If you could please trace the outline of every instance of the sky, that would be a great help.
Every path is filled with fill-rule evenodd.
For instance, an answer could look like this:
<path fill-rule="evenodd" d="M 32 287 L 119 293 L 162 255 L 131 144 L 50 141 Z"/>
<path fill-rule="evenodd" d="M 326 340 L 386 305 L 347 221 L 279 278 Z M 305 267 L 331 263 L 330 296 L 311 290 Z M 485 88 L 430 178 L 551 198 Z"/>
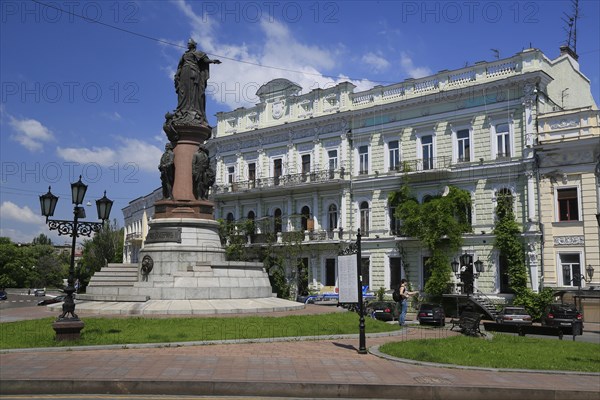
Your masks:
<path fill-rule="evenodd" d="M 247 1 L 112 1 L 54 0 L 4 1 L 0 2 L 0 235 L 25 244 L 43 232 L 59 245 L 70 239 L 49 231 L 40 213 L 39 198 L 51 185 L 53 194 L 60 196 L 54 219 L 73 219 L 69 184 L 81 177 L 89 187 L 85 199 L 93 204 L 87 210 L 87 221 L 97 221 L 94 201 L 105 194 L 115 202 L 111 216 L 123 227 L 122 207 L 161 186 L 157 166 L 167 140 L 162 128 L 165 114 L 175 109 L 177 101 L 173 81 L 175 69 L 190 36 L 198 43 L 198 48 L 223 62 L 212 66 L 208 90 L 207 113 L 210 125 L 216 125 L 215 114 L 258 103 L 255 93 L 261 85 L 275 78 L 286 78 L 301 85 L 305 92 L 350 80 L 358 91 L 472 65 L 476 62 L 510 57 L 528 47 L 538 48 L 553 60 L 567 39 L 563 19 L 572 12 L 572 1 Z M 600 2 L 579 0 L 580 16 L 577 25 L 577 50 L 581 72 L 589 78 L 596 103 L 600 101 Z"/>

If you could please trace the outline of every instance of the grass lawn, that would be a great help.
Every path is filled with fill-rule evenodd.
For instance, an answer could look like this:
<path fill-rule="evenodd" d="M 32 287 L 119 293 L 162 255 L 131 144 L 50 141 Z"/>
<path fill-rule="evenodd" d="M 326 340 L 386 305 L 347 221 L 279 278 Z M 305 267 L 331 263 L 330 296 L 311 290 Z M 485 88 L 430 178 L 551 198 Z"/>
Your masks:
<path fill-rule="evenodd" d="M 485 367 L 542 370 L 556 370 L 600 372 L 600 345 L 591 343 L 530 338 L 499 334 L 495 334 L 492 340 L 471 337 L 459 336 L 433 340 L 419 340 L 389 343 L 380 347 L 381 352 L 397 357 L 429 362 Z"/>
<path fill-rule="evenodd" d="M 213 340 L 230 340 L 321 335 L 358 334 L 359 319 L 355 312 L 278 317 L 203 318 L 184 318 L 158 319 L 137 317 L 125 318 L 83 318 L 85 324 L 80 341 L 55 342 L 55 333 L 52 327 L 53 318 L 5 323 L 0 323 L 0 349 L 46 347 L 121 344 L 148 343 L 160 343 Z M 397 324 L 390 325 L 380 321 L 366 318 L 366 333 L 394 331 L 400 329 Z"/>

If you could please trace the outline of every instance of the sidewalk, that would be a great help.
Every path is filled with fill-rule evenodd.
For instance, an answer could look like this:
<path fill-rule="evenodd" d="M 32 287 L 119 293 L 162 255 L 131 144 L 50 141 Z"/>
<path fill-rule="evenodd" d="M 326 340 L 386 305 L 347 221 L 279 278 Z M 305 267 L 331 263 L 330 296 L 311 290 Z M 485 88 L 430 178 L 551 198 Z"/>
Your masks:
<path fill-rule="evenodd" d="M 597 399 L 600 392 L 600 376 L 596 374 L 527 372 L 517 371 L 478 370 L 413 364 L 379 357 L 373 354 L 360 355 L 356 351 L 358 337 L 342 337 L 323 340 L 221 344 L 175 347 L 128 348 L 78 351 L 59 349 L 6 353 L 0 354 L 0 394 L 98 394 L 102 393 L 125 394 L 211 395 L 315 397 L 422 399 L 503 399 L 509 398 L 546 399 Z M 366 345 L 370 348 L 392 341 L 439 337 L 441 331 L 411 327 L 408 332 L 401 332 L 395 336 L 367 337 Z"/>

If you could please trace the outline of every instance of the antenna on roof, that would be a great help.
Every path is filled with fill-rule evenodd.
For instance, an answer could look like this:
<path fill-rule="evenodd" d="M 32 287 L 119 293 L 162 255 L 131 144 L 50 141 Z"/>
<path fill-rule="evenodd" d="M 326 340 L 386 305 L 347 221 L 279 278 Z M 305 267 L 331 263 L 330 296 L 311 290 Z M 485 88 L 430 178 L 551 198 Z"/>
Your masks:
<path fill-rule="evenodd" d="M 494 57 L 497 59 L 499 59 L 500 55 L 500 54 L 499 50 L 495 49 L 489 49 L 494 53 Z"/>
<path fill-rule="evenodd" d="M 578 0 L 572 0 L 572 7 L 571 14 L 563 13 L 565 17 L 560 17 L 565 24 L 563 29 L 567 35 L 567 39 L 564 45 L 560 47 L 561 55 L 566 53 L 573 57 L 576 61 L 578 59 L 577 50 L 577 21 L 579 17 L 579 11 Z"/>

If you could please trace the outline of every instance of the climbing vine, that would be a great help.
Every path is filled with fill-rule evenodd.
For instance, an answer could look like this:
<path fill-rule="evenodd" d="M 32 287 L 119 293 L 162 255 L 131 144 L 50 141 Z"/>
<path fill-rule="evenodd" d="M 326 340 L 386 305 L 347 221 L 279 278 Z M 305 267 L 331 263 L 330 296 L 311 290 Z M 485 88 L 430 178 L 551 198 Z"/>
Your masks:
<path fill-rule="evenodd" d="M 496 211 L 496 223 L 493 232 L 495 235 L 495 247 L 506 260 L 508 267 L 508 275 L 510 286 L 515 294 L 513 304 L 525 307 L 532 317 L 536 320 L 540 318 L 544 309 L 553 299 L 553 290 L 549 288 L 542 289 L 539 293 L 535 293 L 532 289 L 528 287 L 528 277 L 525 259 L 525 247 L 521 237 L 521 231 L 519 226 L 516 221 L 512 205 L 513 201 L 512 195 L 507 193 L 498 196 Z"/>
<path fill-rule="evenodd" d="M 419 203 L 411 193 L 408 185 L 404 184 L 399 191 L 391 193 L 388 199 L 391 206 L 395 208 L 395 217 L 401 220 L 400 235 L 418 238 L 430 250 L 432 255 L 427 265 L 431 274 L 425 285 L 425 291 L 432 296 L 439 296 L 449 292 L 452 272 L 450 266 L 448 253 L 456 252 L 461 246 L 463 242 L 462 235 L 472 230 L 470 220 L 471 198 L 468 191 L 451 186 L 446 195 L 433 196 L 427 202 Z"/>

